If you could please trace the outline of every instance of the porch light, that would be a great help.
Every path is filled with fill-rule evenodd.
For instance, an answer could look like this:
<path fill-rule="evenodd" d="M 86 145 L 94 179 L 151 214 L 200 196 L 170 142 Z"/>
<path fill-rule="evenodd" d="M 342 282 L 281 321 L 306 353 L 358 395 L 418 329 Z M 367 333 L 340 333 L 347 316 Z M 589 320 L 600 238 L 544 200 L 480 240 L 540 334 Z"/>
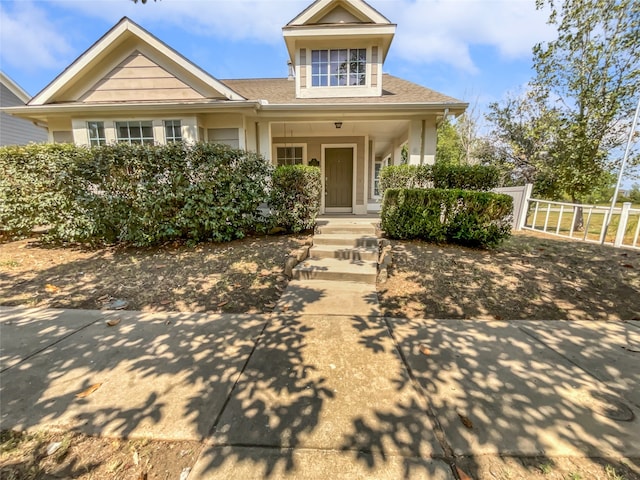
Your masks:
<path fill-rule="evenodd" d="M 340 129 L 342 127 L 343 123 L 344 122 L 338 121 L 334 123 L 334 124 L 336 128 L 336 129 Z"/>

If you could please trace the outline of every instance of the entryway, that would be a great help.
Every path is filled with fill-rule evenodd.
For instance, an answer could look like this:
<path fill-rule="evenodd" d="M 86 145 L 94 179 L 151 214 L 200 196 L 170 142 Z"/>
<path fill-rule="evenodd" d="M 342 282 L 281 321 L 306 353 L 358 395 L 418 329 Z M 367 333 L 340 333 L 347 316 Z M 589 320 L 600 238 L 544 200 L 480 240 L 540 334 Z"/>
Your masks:
<path fill-rule="evenodd" d="M 333 148 L 324 148 L 325 160 L 325 212 L 338 213 L 348 213 L 352 212 L 353 204 L 353 177 L 354 147 L 345 147 Z"/>

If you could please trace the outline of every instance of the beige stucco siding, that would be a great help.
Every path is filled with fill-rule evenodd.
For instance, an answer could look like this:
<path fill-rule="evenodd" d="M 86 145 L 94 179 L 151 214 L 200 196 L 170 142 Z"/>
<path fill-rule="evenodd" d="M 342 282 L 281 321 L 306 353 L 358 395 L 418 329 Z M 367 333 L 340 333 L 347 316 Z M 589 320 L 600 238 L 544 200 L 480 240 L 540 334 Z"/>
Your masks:
<path fill-rule="evenodd" d="M 102 79 L 93 85 L 79 100 L 89 103 L 96 102 L 165 100 L 194 100 L 205 98 L 185 83 L 156 64 L 139 52 L 136 52 L 128 57 Z"/>

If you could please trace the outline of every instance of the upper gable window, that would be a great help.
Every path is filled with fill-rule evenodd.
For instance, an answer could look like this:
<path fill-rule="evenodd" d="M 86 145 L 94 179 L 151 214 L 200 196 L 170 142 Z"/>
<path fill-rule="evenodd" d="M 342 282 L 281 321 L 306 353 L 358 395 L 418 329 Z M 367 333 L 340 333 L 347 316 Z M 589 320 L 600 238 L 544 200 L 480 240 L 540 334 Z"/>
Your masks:
<path fill-rule="evenodd" d="M 316 87 L 337 86 L 366 86 L 367 49 L 329 49 L 327 50 L 312 50 L 312 86 Z"/>

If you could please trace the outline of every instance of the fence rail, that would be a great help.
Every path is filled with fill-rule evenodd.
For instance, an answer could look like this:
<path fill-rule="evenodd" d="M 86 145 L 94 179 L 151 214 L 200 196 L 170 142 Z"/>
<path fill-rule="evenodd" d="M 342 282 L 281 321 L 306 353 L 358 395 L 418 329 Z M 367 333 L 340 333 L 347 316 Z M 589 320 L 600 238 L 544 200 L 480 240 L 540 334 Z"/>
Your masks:
<path fill-rule="evenodd" d="M 612 212 L 609 207 L 602 206 L 577 204 L 529 198 L 523 204 L 524 216 L 523 229 L 537 231 L 557 236 L 595 243 L 611 244 L 616 247 L 626 247 L 640 250 L 639 238 L 640 234 L 640 208 L 631 208 L 631 203 L 624 203 L 622 207 L 615 208 Z M 576 230 L 577 221 L 580 216 L 582 221 L 580 229 Z"/>

